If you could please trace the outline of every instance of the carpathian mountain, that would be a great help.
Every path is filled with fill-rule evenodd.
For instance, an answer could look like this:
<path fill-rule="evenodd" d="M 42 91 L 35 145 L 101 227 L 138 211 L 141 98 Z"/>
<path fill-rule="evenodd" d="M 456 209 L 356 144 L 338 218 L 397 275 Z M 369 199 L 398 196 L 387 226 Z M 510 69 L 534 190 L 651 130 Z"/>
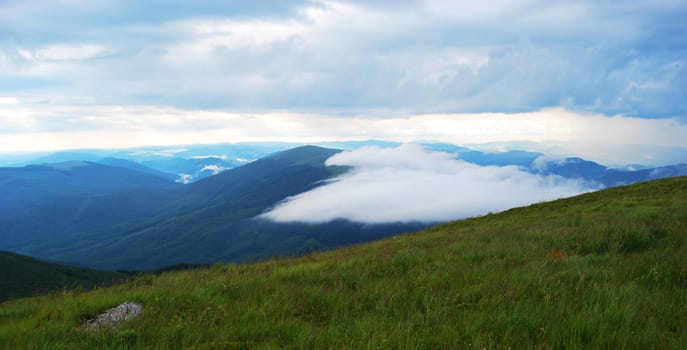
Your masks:
<path fill-rule="evenodd" d="M 263 143 L 246 143 L 202 145 L 155 146 L 118 150 L 85 150 L 63 151 L 37 156 L 25 155 L 24 157 L 9 155 L 0 155 L 0 163 L 9 166 L 22 166 L 34 164 L 60 163 L 75 160 L 87 161 L 104 164 L 132 168 L 132 164 L 112 164 L 112 162 L 130 161 L 146 167 L 139 170 L 152 169 L 166 173 L 163 177 L 167 178 L 171 176 L 175 181 L 184 182 L 192 182 L 200 179 L 263 157 L 267 155 L 303 145 L 294 143 L 267 142 Z"/>
<path fill-rule="evenodd" d="M 326 167 L 323 162 L 339 150 L 305 146 L 276 154 L 188 185 L 180 185 L 146 174 L 138 174 L 152 183 L 140 187 L 137 181 L 123 179 L 131 170 L 82 162 L 4 170 L 8 173 L 18 171 L 27 177 L 34 172 L 44 172 L 42 180 L 30 191 L 41 194 L 45 183 L 79 183 L 78 176 L 88 173 L 99 181 L 116 181 L 129 184 L 118 191 L 108 191 L 95 185 L 82 191 L 63 186 L 57 194 L 45 193 L 42 200 L 26 200 L 24 206 L 3 217 L 4 228 L 0 248 L 61 262 L 105 269 L 153 269 L 181 263 L 210 263 L 218 261 L 244 261 L 278 255 L 288 255 L 364 241 L 418 228 L 423 225 L 362 225 L 343 221 L 320 225 L 273 223 L 254 218 L 287 197 L 307 191 L 345 170 L 339 167 Z M 74 178 L 67 181 L 65 171 L 73 173 Z M 100 174 L 96 170 L 107 170 L 117 174 Z M 22 191 L 7 180 L 7 186 Z M 19 175 L 11 181 L 23 181 Z M 42 202 L 52 203 L 48 205 L 38 205 Z"/>
<path fill-rule="evenodd" d="M 422 145 L 429 150 L 455 153 L 457 159 L 483 166 L 517 166 L 533 174 L 563 176 L 561 177 L 583 180 L 598 187 L 612 187 L 663 178 L 687 175 L 687 164 L 680 164 L 653 168 L 636 165 L 622 169 L 610 168 L 595 162 L 576 157 L 570 157 L 559 159 L 547 159 L 543 153 L 515 150 L 500 152 L 484 152 L 464 147 L 442 143 L 426 143 Z"/>
<path fill-rule="evenodd" d="M 182 183 L 190 183 L 216 174 L 277 152 L 293 148 L 301 145 L 294 143 L 267 142 L 265 143 L 251 143 L 142 147 L 124 150 L 83 150 L 58 152 L 18 164 L 35 164 L 65 162 L 75 159 L 128 168 L 143 171 Z M 601 187 L 609 187 L 664 177 L 685 175 L 684 166 L 669 166 L 654 168 L 643 165 L 630 165 L 620 168 L 612 168 L 584 159 L 573 157 L 555 159 L 547 157 L 542 153 L 514 149 L 501 152 L 488 152 L 446 143 L 424 142 L 423 146 L 430 150 L 455 153 L 457 158 L 472 163 L 483 166 L 518 166 L 531 173 L 546 175 L 556 175 L 583 180 Z M 358 149 L 364 147 L 398 147 L 400 143 L 381 140 L 326 142 L 318 144 L 324 147 L 348 150 Z"/>
<path fill-rule="evenodd" d="M 179 177 L 173 173 L 161 171 L 144 165 L 140 163 L 125 159 L 108 157 L 96 160 L 95 162 L 101 164 L 116 167 L 126 168 L 132 170 L 156 176 L 167 180 L 172 181 L 178 182 Z"/>
<path fill-rule="evenodd" d="M 340 151 L 310 146 L 305 146 L 276 154 L 183 187 L 178 193 L 178 198 L 166 205 L 164 214 L 135 227 L 122 227 L 98 236 L 95 250 L 90 243 L 75 247 L 52 258 L 68 261 L 79 259 L 89 262 L 90 266 L 109 269 L 153 269 L 182 262 L 187 263 L 210 263 L 218 261 L 245 261 L 280 255 L 291 255 L 316 249 L 328 248 L 375 239 L 401 232 L 417 229 L 422 225 L 364 225 L 342 221 L 319 225 L 274 223 L 254 218 L 287 197 L 311 190 L 344 169 L 324 166 L 325 159 Z"/>
<path fill-rule="evenodd" d="M 189 159 L 176 157 L 143 161 L 141 164 L 146 167 L 162 171 L 168 174 L 173 174 L 175 181 L 182 183 L 190 183 L 219 173 L 223 171 L 243 165 L 248 162 L 234 159 L 225 159 L 218 157 L 210 157 L 193 158 Z"/>
<path fill-rule="evenodd" d="M 553 160 L 535 164 L 528 168 L 531 172 L 539 174 L 548 175 L 552 174 L 570 178 L 575 178 L 606 187 L 611 187 L 658 179 L 663 178 L 687 175 L 687 164 L 681 164 L 636 170 L 618 169 L 609 168 L 594 162 L 575 157 L 571 157 L 560 160 Z"/>
<path fill-rule="evenodd" d="M 124 222 L 130 222 L 155 215 L 159 213 L 159 204 L 169 199 L 169 194 L 180 185 L 156 176 L 136 170 L 81 161 L 71 161 L 57 164 L 35 165 L 18 168 L 0 168 L 0 249 L 29 253 L 39 257 L 42 247 L 57 242 L 67 245 L 79 240 L 85 232 L 93 232 L 106 229 Z"/>
<path fill-rule="evenodd" d="M 305 146 L 275 154 L 187 185 L 177 184 L 149 171 L 143 172 L 136 165 L 116 160 L 109 161 L 127 168 L 115 167 L 86 162 L 69 162 L 50 165 L 0 169 L 0 189 L 5 197 L 0 203 L 0 248 L 55 261 L 105 269 L 154 269 L 182 263 L 201 264 L 219 261 L 242 261 L 303 252 L 370 240 L 420 228 L 421 224 L 365 225 L 342 221 L 319 225 L 273 223 L 255 217 L 286 198 L 310 190 L 346 169 L 338 167 L 325 167 L 325 160 L 340 150 Z M 521 152 L 490 154 L 452 145 L 432 144 L 431 148 L 456 153 L 458 157 L 483 165 L 516 165 L 535 173 L 576 178 L 609 186 L 683 174 L 687 174 L 687 165 L 630 171 L 608 169 L 598 164 L 576 158 L 554 161 L 541 162 L 539 153 Z"/>

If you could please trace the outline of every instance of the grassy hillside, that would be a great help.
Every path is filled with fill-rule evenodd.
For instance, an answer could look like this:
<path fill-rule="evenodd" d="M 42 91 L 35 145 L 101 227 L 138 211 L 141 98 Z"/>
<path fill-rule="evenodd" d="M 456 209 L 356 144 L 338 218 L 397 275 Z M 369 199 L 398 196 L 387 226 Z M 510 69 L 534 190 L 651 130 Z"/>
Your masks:
<path fill-rule="evenodd" d="M 0 348 L 200 349 L 323 348 L 507 349 L 544 348 L 682 348 L 687 339 L 687 178 L 676 178 L 612 189 L 444 225 L 414 234 L 402 235 L 367 244 L 291 259 L 279 259 L 255 264 L 214 266 L 206 269 L 141 277 L 124 285 L 86 293 L 69 293 L 8 302 L 0 305 Z M 83 320 L 126 300 L 142 302 L 146 307 L 142 316 L 112 331 L 90 334 L 79 327 Z"/>
<path fill-rule="evenodd" d="M 0 301 L 12 298 L 24 297 L 40 293 L 59 290 L 79 288 L 88 289 L 122 280 L 125 276 L 118 273 L 99 271 L 55 264 L 25 256 L 7 252 L 0 251 Z"/>

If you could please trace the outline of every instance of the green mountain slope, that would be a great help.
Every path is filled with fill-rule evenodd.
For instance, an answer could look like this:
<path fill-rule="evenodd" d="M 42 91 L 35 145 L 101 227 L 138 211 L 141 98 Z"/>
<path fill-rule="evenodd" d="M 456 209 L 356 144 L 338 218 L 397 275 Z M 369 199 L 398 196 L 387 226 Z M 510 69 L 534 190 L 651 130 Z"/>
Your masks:
<path fill-rule="evenodd" d="M 76 293 L 3 303 L 0 308 L 0 348 L 216 349 L 247 348 L 409 348 L 421 349 L 544 348 L 681 348 L 687 341 L 687 181 L 685 176 L 611 189 L 439 226 L 414 234 L 402 235 L 367 244 L 290 259 L 281 259 L 246 265 L 218 265 L 202 270 L 168 273 L 155 277 L 142 277 L 124 285 L 87 293 Z M 145 308 L 142 316 L 111 331 L 90 334 L 78 327 L 86 319 L 126 300 L 141 302 Z"/>
<path fill-rule="evenodd" d="M 146 173 L 130 176 L 132 170 L 82 162 L 61 163 L 49 166 L 6 169 L 6 173 L 16 172 L 15 176 L 2 187 L 2 169 L 0 169 L 0 190 L 17 195 L 15 200 L 0 200 L 0 248 L 67 264 L 112 270 L 151 270 L 184 263 L 205 264 L 220 261 L 246 261 L 276 256 L 297 255 L 307 251 L 325 249 L 370 240 L 424 227 L 419 224 L 406 225 L 392 224 L 371 226 L 341 221 L 320 225 L 280 224 L 254 218 L 284 198 L 312 189 L 331 177 L 342 172 L 346 168 L 325 166 L 325 161 L 339 150 L 310 146 L 304 146 L 271 155 L 251 163 L 185 186 L 178 185 Z M 17 183 L 23 181 L 22 191 Z M 112 181 L 111 190 L 105 186 Z M 147 181 L 140 185 L 139 178 Z"/>
<path fill-rule="evenodd" d="M 169 198 L 163 202 L 150 202 L 161 213 L 140 221 L 121 220 L 119 224 L 104 229 L 81 232 L 78 240 L 54 243 L 50 246 L 43 245 L 37 253 L 52 260 L 86 264 L 91 267 L 106 269 L 150 270 L 180 263 L 212 263 L 218 261 L 253 259 L 269 256 L 291 254 L 312 248 L 321 248 L 325 244 L 312 240 L 313 229 L 300 224 L 303 230 L 293 231 L 294 225 L 281 225 L 267 223 L 253 218 L 285 198 L 311 189 L 341 169 L 325 167 L 325 160 L 340 150 L 306 146 L 282 152 L 168 192 Z M 371 239 L 381 235 L 375 232 Z M 379 231 L 388 234 L 389 229 Z"/>
<path fill-rule="evenodd" d="M 50 291 L 79 288 L 88 289 L 122 280 L 125 276 L 119 273 L 99 271 L 56 264 L 12 253 L 0 251 L 0 301 L 12 298 L 24 297 Z"/>
<path fill-rule="evenodd" d="M 304 147 L 270 157 L 192 185 L 183 186 L 146 173 L 88 162 L 68 162 L 18 168 L 0 168 L 0 248 L 47 259 L 73 264 L 115 268 L 155 268 L 177 263 L 214 261 L 203 251 L 202 236 L 216 235 L 217 231 L 226 232 L 226 225 L 236 220 L 252 217 L 285 197 L 311 188 L 318 181 L 330 176 L 330 171 L 324 167 L 324 160 L 339 151 L 313 147 Z M 136 265 L 136 258 L 152 261 L 146 266 Z M 191 251 L 187 248 L 200 240 L 201 248 Z M 156 261 L 162 255 L 170 259 Z M 116 261 L 132 262 L 125 266 Z"/>

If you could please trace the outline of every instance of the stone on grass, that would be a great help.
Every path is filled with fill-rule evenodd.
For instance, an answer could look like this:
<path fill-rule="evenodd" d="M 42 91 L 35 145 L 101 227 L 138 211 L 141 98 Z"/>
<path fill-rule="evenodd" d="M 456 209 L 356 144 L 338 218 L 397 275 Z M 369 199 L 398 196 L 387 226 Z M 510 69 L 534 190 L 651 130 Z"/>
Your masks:
<path fill-rule="evenodd" d="M 95 318 L 87 320 L 84 327 L 89 330 L 98 330 L 111 329 L 123 322 L 139 316 L 143 310 L 143 305 L 136 303 L 127 301 L 114 308 L 110 309 L 99 315 Z"/>

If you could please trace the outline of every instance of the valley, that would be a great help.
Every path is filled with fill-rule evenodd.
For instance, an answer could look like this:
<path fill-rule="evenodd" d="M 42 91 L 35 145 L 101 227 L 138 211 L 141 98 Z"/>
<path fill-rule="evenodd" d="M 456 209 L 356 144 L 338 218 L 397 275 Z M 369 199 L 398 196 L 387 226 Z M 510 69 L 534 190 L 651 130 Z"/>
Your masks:
<path fill-rule="evenodd" d="M 325 161 L 342 150 L 312 146 L 302 146 L 278 152 L 184 185 L 175 180 L 176 175 L 149 168 L 135 161 L 117 158 L 98 158 L 100 162 L 74 160 L 30 166 L 0 168 L 0 191 L 3 195 L 0 205 L 0 249 L 71 265 L 108 270 L 153 270 L 179 264 L 205 264 L 252 261 L 278 256 L 290 256 L 373 240 L 395 234 L 414 231 L 438 223 L 433 221 L 390 222 L 373 224 L 351 221 L 343 218 L 321 223 L 277 222 L 260 218 L 262 214 L 286 199 L 309 191 L 350 170 L 343 166 L 326 166 Z M 685 165 L 630 171 L 609 169 L 595 163 L 574 158 L 543 163 L 537 160 L 543 155 L 533 152 L 515 151 L 490 154 L 448 144 L 426 143 L 423 147 L 429 152 L 450 152 L 456 158 L 484 167 L 516 167 L 535 176 L 553 176 L 580 181 L 594 188 L 687 174 Z M 255 155 L 275 147 L 290 145 L 246 145 L 225 149 L 237 155 Z M 56 154 L 41 160 L 58 160 L 78 156 L 93 160 L 109 153 L 92 151 Z M 358 149 L 371 146 L 396 147 L 394 143 L 369 142 L 336 144 Z M 221 145 L 184 151 L 192 157 L 203 152 L 221 153 Z M 155 153 L 149 149 L 129 153 L 138 155 Z"/>

